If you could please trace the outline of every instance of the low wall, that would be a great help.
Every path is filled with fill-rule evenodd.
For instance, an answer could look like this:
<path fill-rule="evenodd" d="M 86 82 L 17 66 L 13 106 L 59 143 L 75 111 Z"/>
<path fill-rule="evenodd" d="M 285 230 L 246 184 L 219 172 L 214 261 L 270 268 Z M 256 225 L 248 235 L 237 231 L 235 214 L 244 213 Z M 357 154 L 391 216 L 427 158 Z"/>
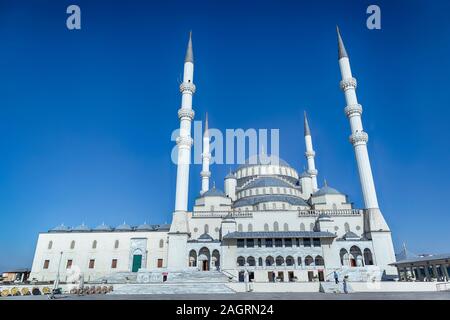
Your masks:
<path fill-rule="evenodd" d="M 387 281 L 385 282 L 376 282 L 372 283 L 368 282 L 350 282 L 351 286 L 355 292 L 418 292 L 433 291 L 437 291 L 437 284 L 440 282 L 401 282 Z"/>
<path fill-rule="evenodd" d="M 271 283 L 257 282 L 255 283 L 247 284 L 251 286 L 253 292 L 319 292 L 319 282 L 285 282 Z M 247 292 L 245 283 L 227 283 L 226 285 L 232 289 L 237 292 Z"/>

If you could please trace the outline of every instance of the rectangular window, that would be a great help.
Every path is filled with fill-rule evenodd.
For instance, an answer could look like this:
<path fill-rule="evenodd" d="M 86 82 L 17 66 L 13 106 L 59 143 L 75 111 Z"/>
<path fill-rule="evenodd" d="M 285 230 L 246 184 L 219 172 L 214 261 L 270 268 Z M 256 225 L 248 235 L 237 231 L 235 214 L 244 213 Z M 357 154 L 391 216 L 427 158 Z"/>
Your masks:
<path fill-rule="evenodd" d="M 272 247 L 273 245 L 273 239 L 265 239 L 265 247 Z"/>
<path fill-rule="evenodd" d="M 245 246 L 245 240 L 243 239 L 237 239 L 237 247 L 240 248 L 244 248 Z"/>
<path fill-rule="evenodd" d="M 296 238 L 296 246 L 299 247 L 300 247 L 300 239 L 298 238 Z"/>
<path fill-rule="evenodd" d="M 44 263 L 43 269 L 48 269 L 49 267 L 49 260 L 45 260 Z"/>
<path fill-rule="evenodd" d="M 306 247 L 311 247 L 311 239 L 309 238 L 304 238 L 303 241 L 303 245 Z"/>
<path fill-rule="evenodd" d="M 275 247 L 282 247 L 283 246 L 282 243 L 282 239 L 275 239 Z"/>
<path fill-rule="evenodd" d="M 163 266 L 163 259 L 158 259 L 157 262 L 157 266 L 158 268 L 162 268 Z"/>
<path fill-rule="evenodd" d="M 89 262 L 89 269 L 93 269 L 95 265 L 95 259 L 90 259 Z"/>
<path fill-rule="evenodd" d="M 115 269 L 116 267 L 117 269 L 117 259 L 112 259 L 111 268 Z"/>
<path fill-rule="evenodd" d="M 260 239 L 256 240 L 258 241 L 258 247 L 262 247 L 262 240 Z"/>
<path fill-rule="evenodd" d="M 288 238 L 284 240 L 285 244 L 285 247 L 292 247 L 292 239 Z"/>
<path fill-rule="evenodd" d="M 254 246 L 254 239 L 247 239 L 247 247 L 249 248 L 253 248 Z"/>
<path fill-rule="evenodd" d="M 320 247 L 321 245 L 321 243 L 320 238 L 313 238 L 313 246 L 316 247 Z"/>
<path fill-rule="evenodd" d="M 68 261 L 67 259 L 66 269 L 70 269 L 72 265 L 72 261 L 74 260 L 69 259 Z"/>

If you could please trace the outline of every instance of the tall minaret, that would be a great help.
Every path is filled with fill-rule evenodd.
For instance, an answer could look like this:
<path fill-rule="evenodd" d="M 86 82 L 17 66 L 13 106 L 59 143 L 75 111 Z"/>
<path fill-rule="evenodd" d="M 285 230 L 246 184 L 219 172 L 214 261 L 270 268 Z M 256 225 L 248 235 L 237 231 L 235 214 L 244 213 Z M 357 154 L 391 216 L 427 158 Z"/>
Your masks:
<path fill-rule="evenodd" d="M 192 97 L 195 92 L 195 86 L 193 82 L 194 62 L 192 43 L 192 33 L 190 33 L 184 64 L 184 72 L 183 81 L 180 86 L 180 91 L 182 95 L 181 107 L 178 111 L 178 116 L 180 120 L 180 127 L 179 136 L 176 141 L 178 148 L 178 153 L 177 174 L 176 187 L 175 210 L 169 234 L 168 267 L 174 269 L 187 268 L 187 256 L 186 249 L 189 232 L 187 217 L 188 194 L 189 180 L 189 170 L 191 154 L 191 147 L 193 143 L 191 136 L 191 123 L 194 117 L 194 112 L 192 109 Z"/>
<path fill-rule="evenodd" d="M 348 54 L 346 50 L 338 26 L 337 28 L 338 46 L 339 64 L 342 78 L 340 86 L 344 93 L 346 102 L 345 113 L 349 120 L 351 129 L 350 141 L 354 148 L 366 211 L 365 216 L 365 233 L 367 237 L 373 241 L 376 264 L 385 268 L 387 272 L 395 274 L 395 268 L 387 265 L 395 261 L 395 256 L 393 248 L 390 230 L 379 208 L 375 186 L 374 182 L 367 148 L 368 134 L 364 132 L 361 117 L 362 111 L 362 107 L 358 102 L 356 92 L 357 81 L 352 75 Z"/>
<path fill-rule="evenodd" d="M 203 194 L 209 190 L 209 178 L 211 175 L 209 168 L 211 156 L 210 151 L 210 140 L 208 124 L 208 115 L 206 112 L 205 125 L 203 140 L 202 165 L 202 170 L 200 174 L 202 179 L 202 185 L 201 194 Z"/>
<path fill-rule="evenodd" d="M 307 173 L 311 176 L 312 180 L 312 184 L 313 192 L 318 191 L 317 176 L 318 172 L 315 167 L 315 162 L 314 160 L 315 156 L 315 152 L 313 149 L 312 139 L 310 130 L 307 118 L 306 111 L 304 113 L 304 134 L 306 150 L 305 154 L 307 161 L 308 169 Z"/>

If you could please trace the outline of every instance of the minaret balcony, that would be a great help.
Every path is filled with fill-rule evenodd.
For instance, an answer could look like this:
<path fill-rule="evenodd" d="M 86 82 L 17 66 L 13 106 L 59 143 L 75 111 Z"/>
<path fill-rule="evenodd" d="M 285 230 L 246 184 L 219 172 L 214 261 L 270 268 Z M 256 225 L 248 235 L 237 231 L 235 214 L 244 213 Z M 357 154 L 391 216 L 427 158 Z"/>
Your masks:
<path fill-rule="evenodd" d="M 359 116 L 361 115 L 363 110 L 361 105 L 359 104 L 355 104 L 353 105 L 349 105 L 345 107 L 344 111 L 346 115 L 348 118 L 359 115 Z"/>
<path fill-rule="evenodd" d="M 193 119 L 195 115 L 195 112 L 191 109 L 184 108 L 180 108 L 178 111 L 178 116 L 180 120 L 184 118 L 186 118 L 190 120 L 194 120 Z"/>
<path fill-rule="evenodd" d="M 306 171 L 308 172 L 307 173 L 312 176 L 317 176 L 318 172 L 318 170 L 314 169 L 310 169 Z"/>
<path fill-rule="evenodd" d="M 315 155 L 315 151 L 311 150 L 312 151 L 307 151 L 305 152 L 305 156 L 308 158 L 316 156 Z"/>
<path fill-rule="evenodd" d="M 362 131 L 358 131 L 350 135 L 349 139 L 350 141 L 354 146 L 362 144 L 366 144 L 368 140 L 368 135 L 366 132 Z"/>
<path fill-rule="evenodd" d="M 186 137 L 180 136 L 176 138 L 176 143 L 180 148 L 184 147 L 186 148 L 190 148 L 193 144 L 193 140 L 190 136 Z"/>
<path fill-rule="evenodd" d="M 183 93 L 187 93 L 194 94 L 196 90 L 196 86 L 193 83 L 189 82 L 184 82 L 180 84 L 180 92 Z"/>
<path fill-rule="evenodd" d="M 200 173 L 201 177 L 208 177 L 208 179 L 211 175 L 211 172 L 207 171 L 201 171 Z"/>
<path fill-rule="evenodd" d="M 343 91 L 345 91 L 351 89 L 356 89 L 357 85 L 357 81 L 356 78 L 355 78 L 351 77 L 353 78 L 344 79 L 340 81 L 340 86 Z"/>

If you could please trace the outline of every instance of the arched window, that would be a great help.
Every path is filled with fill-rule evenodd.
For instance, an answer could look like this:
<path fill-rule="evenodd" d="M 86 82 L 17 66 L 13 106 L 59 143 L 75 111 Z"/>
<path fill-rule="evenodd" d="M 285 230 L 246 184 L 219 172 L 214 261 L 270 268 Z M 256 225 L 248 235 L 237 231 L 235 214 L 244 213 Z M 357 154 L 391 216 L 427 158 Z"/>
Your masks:
<path fill-rule="evenodd" d="M 344 224 L 344 228 L 345 232 L 349 232 L 350 230 L 349 224 L 347 222 Z"/>
<path fill-rule="evenodd" d="M 259 195 L 259 189 L 255 189 L 255 194 L 258 195 Z"/>
<path fill-rule="evenodd" d="M 53 242 L 53 241 L 49 241 L 48 246 L 49 251 L 51 248 L 52 250 Z"/>
<path fill-rule="evenodd" d="M 263 260 L 260 256 L 260 258 L 258 258 L 258 264 L 259 266 L 263 266 Z"/>
<path fill-rule="evenodd" d="M 273 188 L 271 186 L 270 190 L 270 194 L 273 194 Z"/>
<path fill-rule="evenodd" d="M 273 209 L 276 209 L 276 203 L 271 204 L 273 205 Z"/>
<path fill-rule="evenodd" d="M 237 259 L 237 265 L 240 266 L 245 266 L 245 258 L 241 256 L 240 255 Z"/>
<path fill-rule="evenodd" d="M 269 226 L 266 222 L 264 225 L 264 231 L 269 231 Z"/>
<path fill-rule="evenodd" d="M 332 208 L 335 212 L 337 210 L 337 206 L 338 205 L 334 204 L 333 203 Z"/>
<path fill-rule="evenodd" d="M 274 222 L 274 231 L 279 231 L 279 227 L 278 222 Z"/>
<path fill-rule="evenodd" d="M 189 254 L 189 266 L 192 267 L 196 267 L 197 265 L 197 254 L 195 250 L 191 250 Z"/>
<path fill-rule="evenodd" d="M 96 249 L 97 247 L 97 240 L 94 240 L 92 244 L 92 249 Z"/>
<path fill-rule="evenodd" d="M 349 264 L 349 257 L 348 253 L 346 249 L 342 248 L 340 251 L 340 258 L 342 266 L 348 266 Z"/>
<path fill-rule="evenodd" d="M 285 210 L 286 209 L 286 205 L 284 202 L 282 205 L 282 209 Z"/>
<path fill-rule="evenodd" d="M 359 247 L 355 246 L 352 246 L 350 249 L 350 264 L 352 267 L 359 266 L 363 266 L 362 255 L 362 253 Z"/>
<path fill-rule="evenodd" d="M 253 229 L 252 224 L 248 224 L 248 230 L 246 231 L 251 232 L 253 231 Z"/>
<path fill-rule="evenodd" d="M 214 211 L 215 209 L 214 205 L 211 205 L 210 207 L 210 211 Z"/>
<path fill-rule="evenodd" d="M 242 224 L 238 224 L 238 231 L 241 232 L 243 231 L 243 227 Z"/>
<path fill-rule="evenodd" d="M 283 230 L 285 231 L 289 231 L 289 227 L 287 223 L 284 223 Z"/>
<path fill-rule="evenodd" d="M 324 260 L 322 256 L 319 255 L 315 257 L 315 265 L 318 266 L 324 266 Z"/>
<path fill-rule="evenodd" d="M 159 244 L 159 248 L 163 248 L 164 246 L 164 240 L 162 239 L 160 239 Z"/>
<path fill-rule="evenodd" d="M 300 266 L 302 265 L 302 259 L 303 258 L 299 257 L 297 259 L 297 265 Z"/>
<path fill-rule="evenodd" d="M 262 191 L 263 194 L 266 194 L 266 188 L 263 188 Z"/>
<path fill-rule="evenodd" d="M 256 262 L 254 257 L 251 256 L 247 258 L 247 262 L 249 266 L 256 266 Z"/>
<path fill-rule="evenodd" d="M 284 263 L 284 258 L 282 256 L 278 256 L 276 259 L 276 265 L 278 266 L 282 266 Z"/>
<path fill-rule="evenodd" d="M 289 266 L 293 266 L 294 264 L 294 258 L 292 256 L 288 256 L 287 258 L 286 256 L 286 265 Z"/>
<path fill-rule="evenodd" d="M 204 233 L 207 234 L 209 233 L 209 226 L 210 225 L 206 224 L 204 226 Z"/>
<path fill-rule="evenodd" d="M 310 231 L 314 231 L 314 223 L 310 223 Z"/>
<path fill-rule="evenodd" d="M 263 210 L 267 210 L 266 203 L 264 203 L 263 206 Z"/>
<path fill-rule="evenodd" d="M 76 241 L 72 240 L 70 245 L 70 249 L 74 249 L 75 247 L 75 242 Z"/>
<path fill-rule="evenodd" d="M 119 246 L 119 240 L 115 240 L 114 247 L 116 250 Z"/>
<path fill-rule="evenodd" d="M 272 266 L 274 264 L 274 260 L 272 256 L 269 256 L 267 257 L 265 263 L 266 261 L 266 266 Z"/>
<path fill-rule="evenodd" d="M 250 189 L 249 192 L 249 196 L 252 196 L 252 189 Z"/>
<path fill-rule="evenodd" d="M 304 223 L 301 223 L 300 226 L 300 231 L 305 231 L 305 227 Z"/>
<path fill-rule="evenodd" d="M 364 261 L 365 265 L 373 265 L 373 259 L 372 254 L 370 249 L 366 248 L 365 250 L 364 248 Z"/>
<path fill-rule="evenodd" d="M 309 255 L 305 257 L 305 265 L 308 266 L 312 265 L 314 261 L 314 259 L 310 256 Z"/>

